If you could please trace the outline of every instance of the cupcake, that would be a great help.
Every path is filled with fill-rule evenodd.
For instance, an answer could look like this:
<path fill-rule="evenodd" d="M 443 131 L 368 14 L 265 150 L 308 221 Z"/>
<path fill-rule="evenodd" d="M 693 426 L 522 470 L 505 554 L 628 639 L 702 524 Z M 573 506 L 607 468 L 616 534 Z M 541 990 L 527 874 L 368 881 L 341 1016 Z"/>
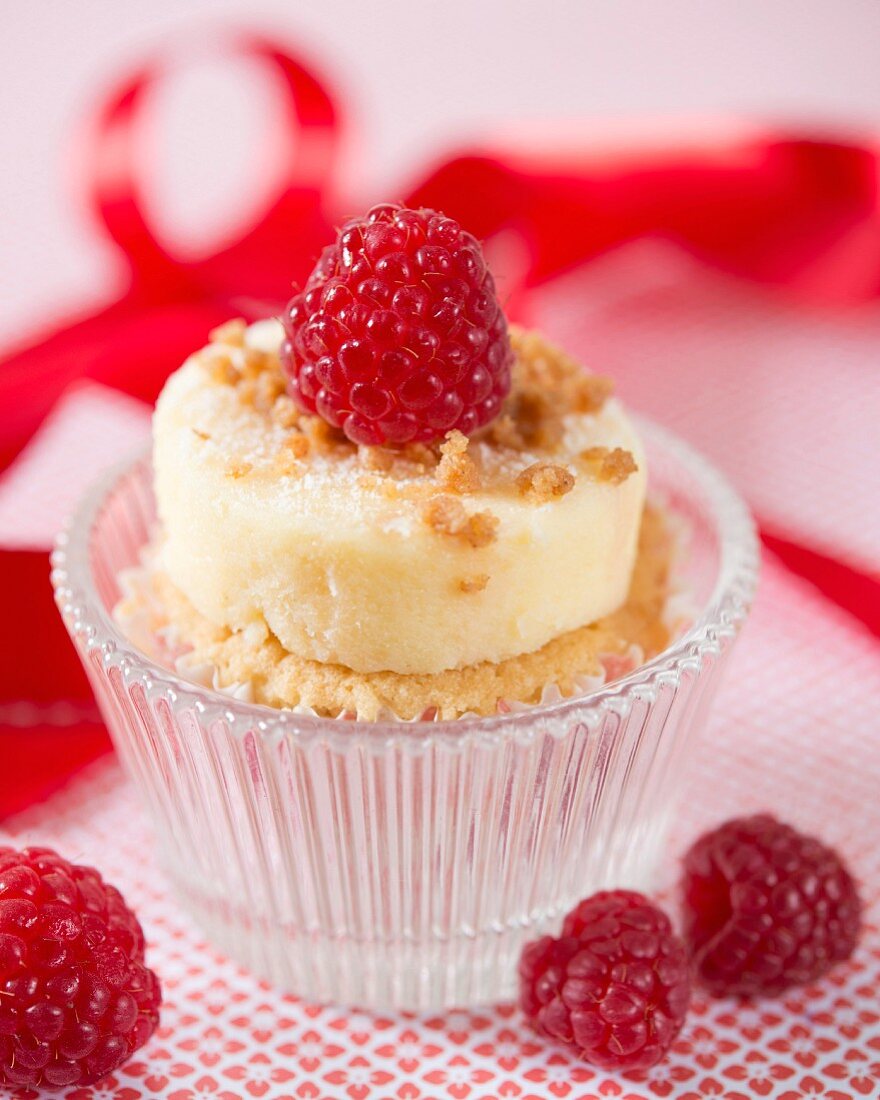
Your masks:
<path fill-rule="evenodd" d="M 510 998 L 521 945 L 558 924 L 580 898 L 602 887 L 650 888 L 682 782 L 682 761 L 750 604 L 757 548 L 749 516 L 732 490 L 703 460 L 661 430 L 627 415 L 607 379 L 589 372 L 539 335 L 507 325 L 478 243 L 450 218 L 386 205 L 344 225 L 281 320 L 227 323 L 169 379 L 156 408 L 153 454 L 112 475 L 85 500 L 53 556 L 56 597 L 122 758 L 153 818 L 162 863 L 181 901 L 218 947 L 282 987 L 310 999 L 389 1009 L 433 1010 Z"/>
<path fill-rule="evenodd" d="M 170 378 L 155 409 L 153 456 L 160 528 L 148 572 L 128 578 L 133 594 L 119 609 L 122 620 L 143 620 L 143 608 L 173 650 L 180 671 L 211 669 L 212 683 L 269 706 L 304 709 L 321 716 L 455 719 L 538 702 L 552 691 L 568 697 L 666 646 L 672 540 L 661 510 L 645 506 L 647 469 L 643 444 L 607 378 L 590 373 L 539 335 L 507 326 L 477 242 L 452 221 L 430 212 L 383 206 L 345 227 L 281 322 L 230 322 Z"/>

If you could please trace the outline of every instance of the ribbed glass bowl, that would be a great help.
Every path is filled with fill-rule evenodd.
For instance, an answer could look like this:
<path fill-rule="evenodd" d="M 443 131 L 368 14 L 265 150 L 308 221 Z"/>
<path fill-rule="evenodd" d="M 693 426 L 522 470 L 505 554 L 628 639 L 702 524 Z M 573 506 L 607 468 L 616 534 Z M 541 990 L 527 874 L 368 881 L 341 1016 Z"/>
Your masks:
<path fill-rule="evenodd" d="M 144 459 L 115 474 L 85 499 L 52 557 L 57 603 L 83 661 L 120 756 L 151 815 L 163 865 L 182 903 L 227 954 L 283 988 L 310 1000 L 389 1009 L 430 1010 L 495 1002 L 514 995 L 518 957 L 524 942 L 558 926 L 565 911 L 589 892 L 606 887 L 650 888 L 679 791 L 683 757 L 705 723 L 707 705 L 753 596 L 758 558 L 754 528 L 742 501 L 706 461 L 659 428 L 643 423 L 652 493 L 688 526 L 688 547 L 678 573 L 697 603 L 697 620 L 668 650 L 630 674 L 588 695 L 511 714 L 449 722 L 369 723 L 313 718 L 238 701 L 187 681 L 152 661 L 125 638 L 110 614 L 120 595 L 119 574 L 136 564 L 156 522 L 149 461 Z"/>

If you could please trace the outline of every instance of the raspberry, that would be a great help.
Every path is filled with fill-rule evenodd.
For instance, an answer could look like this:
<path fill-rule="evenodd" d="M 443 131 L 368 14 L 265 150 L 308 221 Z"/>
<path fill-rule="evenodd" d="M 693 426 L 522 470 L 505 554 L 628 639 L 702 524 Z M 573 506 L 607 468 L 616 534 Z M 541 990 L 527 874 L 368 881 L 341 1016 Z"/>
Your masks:
<path fill-rule="evenodd" d="M 49 849 L 31 847 L 20 852 L 0 847 L 0 1084 L 13 1087 L 56 1088 L 93 1083 L 116 1069 L 150 1038 L 157 1025 L 161 994 L 158 979 L 144 964 L 144 939 L 140 924 L 115 888 L 105 883 L 95 869 L 71 864 Z"/>
<path fill-rule="evenodd" d="M 520 1006 L 539 1031 L 577 1047 L 583 1059 L 603 1069 L 634 1071 L 650 1068 L 664 1056 L 682 1026 L 690 999 L 689 969 L 683 944 L 673 932 L 668 917 L 641 894 L 628 891 L 601 892 L 580 903 L 564 920 L 561 938 L 545 937 L 526 946 L 520 961 Z"/>
<path fill-rule="evenodd" d="M 691 847 L 684 860 L 683 894 L 685 935 L 701 982 L 715 995 L 778 994 L 792 986 L 812 982 L 852 953 L 858 937 L 861 907 L 855 885 L 840 857 L 826 846 L 765 814 L 732 820 L 703 836 Z"/>
<path fill-rule="evenodd" d="M 510 387 L 511 352 L 506 323 L 478 241 L 455 221 L 429 209 L 412 210 L 395 204 L 374 206 L 365 217 L 345 222 L 334 244 L 325 248 L 303 291 L 292 298 L 284 318 L 286 337 L 281 353 L 293 397 L 306 412 L 316 413 L 356 443 L 373 444 L 435 441 L 456 427 L 466 436 L 495 418 Z"/>

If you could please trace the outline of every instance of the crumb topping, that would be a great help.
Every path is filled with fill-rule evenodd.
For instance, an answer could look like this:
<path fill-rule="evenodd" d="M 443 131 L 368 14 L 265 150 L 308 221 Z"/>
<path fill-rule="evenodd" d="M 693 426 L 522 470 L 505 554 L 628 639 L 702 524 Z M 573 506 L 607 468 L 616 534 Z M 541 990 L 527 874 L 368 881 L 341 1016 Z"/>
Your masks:
<path fill-rule="evenodd" d="M 614 485 L 620 484 L 637 471 L 638 467 L 631 452 L 618 447 L 613 449 L 606 447 L 599 446 L 589 448 L 581 452 L 579 457 L 588 467 L 598 480 L 608 482 Z"/>
<path fill-rule="evenodd" d="M 213 381 L 219 384 L 234 385 L 240 380 L 240 374 L 234 365 L 229 355 L 215 352 L 206 357 L 206 366 Z"/>
<path fill-rule="evenodd" d="M 575 484 L 575 477 L 567 467 L 544 461 L 538 461 L 524 469 L 516 478 L 516 484 L 520 494 L 538 503 L 544 503 L 560 498 L 572 490 Z"/>
<path fill-rule="evenodd" d="M 599 412 L 613 392 L 613 383 L 606 377 L 588 373 L 574 360 L 560 350 L 549 345 L 538 333 L 525 331 L 516 326 L 510 326 L 511 343 L 515 354 L 511 390 L 500 415 L 485 431 L 495 445 L 520 450 L 538 449 L 552 451 L 558 448 L 564 434 L 564 417 L 573 413 L 590 414 Z"/>
<path fill-rule="evenodd" d="M 394 456 L 388 449 L 378 446 L 360 445 L 358 449 L 358 456 L 361 467 L 369 471 L 385 473 L 390 472 L 394 462 Z"/>
<path fill-rule="evenodd" d="M 246 476 L 253 468 L 252 464 L 243 460 L 234 460 L 227 464 L 226 469 L 228 476 L 234 479 L 238 479 Z"/>
<path fill-rule="evenodd" d="M 539 333 L 514 327 L 511 337 L 521 378 L 520 391 L 549 400 L 556 413 L 594 413 L 600 410 L 613 391 L 613 383 L 609 378 L 586 372 L 580 364 L 560 350 L 549 345 Z"/>
<path fill-rule="evenodd" d="M 284 429 L 292 429 L 297 425 L 300 418 L 300 411 L 293 400 L 285 392 L 275 398 L 271 413 L 273 421 L 280 427 Z"/>
<path fill-rule="evenodd" d="M 446 434 L 444 441 L 439 448 L 441 454 L 445 457 L 449 457 L 460 456 L 466 454 L 468 447 L 468 438 L 461 432 L 457 429 L 453 429 Z"/>
<path fill-rule="evenodd" d="M 250 406 L 264 414 L 272 413 L 276 399 L 284 395 L 285 385 L 283 378 L 279 377 L 278 372 L 257 368 L 258 373 L 247 374 L 248 369 L 254 370 L 253 365 L 249 357 L 245 357 L 245 368 L 242 372 L 237 386 L 240 399 L 245 405 Z"/>
<path fill-rule="evenodd" d="M 503 411 L 489 429 L 489 435 L 493 443 L 500 447 L 518 451 L 525 449 L 525 440 L 517 425 L 516 421 L 509 411 Z"/>
<path fill-rule="evenodd" d="M 419 499 L 431 492 L 438 502 L 428 509 L 428 522 L 438 530 L 484 544 L 493 537 L 491 524 L 453 509 L 450 501 L 493 486 L 541 503 L 561 498 L 573 488 L 576 475 L 562 462 L 536 457 L 561 453 L 568 416 L 599 413 L 612 393 L 611 380 L 585 371 L 576 361 L 546 342 L 540 335 L 511 325 L 510 338 L 514 353 L 513 386 L 498 418 L 469 439 L 456 429 L 438 444 L 408 444 L 400 447 L 355 445 L 321 418 L 302 412 L 288 393 L 278 354 L 249 344 L 247 324 L 239 318 L 212 331 L 211 342 L 200 357 L 213 382 L 234 387 L 242 406 L 260 414 L 281 439 L 272 444 L 270 469 L 283 474 L 302 473 L 302 465 L 313 456 L 351 459 L 369 475 L 358 482 L 365 488 L 378 489 L 390 500 Z M 619 448 L 593 447 L 581 452 L 578 458 L 595 479 L 618 485 L 637 469 L 633 455 Z"/>
<path fill-rule="evenodd" d="M 328 455 L 338 450 L 340 446 L 339 434 L 329 424 L 319 417 L 305 415 L 300 418 L 300 425 L 310 445 L 310 449 L 320 455 Z"/>
<path fill-rule="evenodd" d="M 229 345 L 235 347 L 243 347 L 245 343 L 245 336 L 247 329 L 247 322 L 242 318 L 235 318 L 224 323 L 209 332 L 209 338 L 212 343 Z"/>
<path fill-rule="evenodd" d="M 450 496 L 442 495 L 431 498 L 422 507 L 422 520 L 438 534 L 458 538 L 474 548 L 484 547 L 496 540 L 499 523 L 498 518 L 486 510 L 469 515 L 460 501 Z"/>
<path fill-rule="evenodd" d="M 439 453 L 427 445 L 420 443 L 413 443 L 398 449 L 394 449 L 382 446 L 358 445 L 357 449 L 358 461 L 363 468 L 370 471 L 383 474 L 400 481 L 421 476 L 438 465 Z"/>
<path fill-rule="evenodd" d="M 466 594 L 474 594 L 483 591 L 488 585 L 490 578 L 488 574 L 480 574 L 475 576 L 461 579 L 458 586 L 460 591 Z"/>
<path fill-rule="evenodd" d="M 480 486 L 480 475 L 476 464 L 467 452 L 469 441 L 460 431 L 454 430 L 448 433 L 444 441 L 440 446 L 441 458 L 438 465 L 436 477 L 440 485 L 445 491 L 460 494 L 475 492 Z"/>
<path fill-rule="evenodd" d="M 307 436 L 299 433 L 289 435 L 285 442 L 286 448 L 296 460 L 301 460 L 308 456 L 311 448 L 310 442 Z"/>
<path fill-rule="evenodd" d="M 405 444 L 402 453 L 403 461 L 419 467 L 424 471 L 435 468 L 438 464 L 441 448 L 420 442 Z"/>

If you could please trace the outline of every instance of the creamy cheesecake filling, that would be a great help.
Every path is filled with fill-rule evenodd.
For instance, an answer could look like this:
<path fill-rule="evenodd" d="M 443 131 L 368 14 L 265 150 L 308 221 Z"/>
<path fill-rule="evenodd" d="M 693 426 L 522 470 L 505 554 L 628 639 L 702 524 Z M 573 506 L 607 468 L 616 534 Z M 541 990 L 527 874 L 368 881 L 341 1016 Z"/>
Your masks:
<path fill-rule="evenodd" d="M 198 612 L 158 566 L 152 547 L 142 565 L 123 576 L 124 597 L 114 612 L 127 635 L 153 657 L 184 675 L 242 700 L 329 718 L 386 719 L 456 719 L 466 715 L 487 715 L 580 694 L 619 677 L 660 652 L 689 619 L 693 609 L 671 597 L 672 571 L 678 546 L 675 524 L 662 509 L 647 505 L 639 535 L 639 550 L 626 603 L 609 616 L 553 639 L 540 649 L 498 663 L 486 662 L 433 674 L 357 673 L 341 665 L 313 661 L 286 650 L 259 626 L 236 632 L 213 624 Z"/>
<path fill-rule="evenodd" d="M 229 328 L 171 377 L 157 405 L 154 423 L 155 485 L 163 537 L 161 568 L 194 609 L 210 623 L 232 631 L 264 628 L 290 655 L 363 673 L 434 674 L 486 662 L 498 663 L 539 650 L 551 640 L 606 617 L 624 604 L 630 586 L 645 495 L 646 471 L 642 444 L 621 406 L 614 399 L 590 401 L 579 368 L 534 335 L 512 333 L 521 378 L 536 380 L 546 368 L 571 384 L 571 408 L 555 406 L 552 433 L 534 429 L 534 408 L 517 393 L 517 368 L 508 412 L 496 428 L 471 440 L 449 439 L 440 455 L 423 448 L 400 458 L 333 439 L 320 425 L 302 422 L 289 408 L 277 359 L 282 330 L 272 321 L 247 329 Z"/>

